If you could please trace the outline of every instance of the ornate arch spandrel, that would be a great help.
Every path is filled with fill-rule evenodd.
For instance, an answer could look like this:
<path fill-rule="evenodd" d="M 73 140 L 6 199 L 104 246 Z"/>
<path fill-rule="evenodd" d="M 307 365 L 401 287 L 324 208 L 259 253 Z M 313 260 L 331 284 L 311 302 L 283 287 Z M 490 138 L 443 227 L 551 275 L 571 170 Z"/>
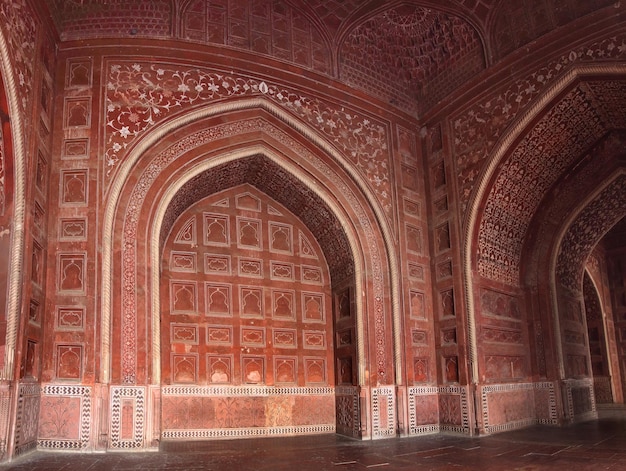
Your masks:
<path fill-rule="evenodd" d="M 174 121 L 167 129 L 162 129 L 147 143 L 143 143 L 123 164 L 125 178 L 116 180 L 113 184 L 110 199 L 105 217 L 105 237 L 103 241 L 103 266 L 105 273 L 103 284 L 103 293 L 102 340 L 103 361 L 101 374 L 104 381 L 110 381 L 112 302 L 113 296 L 112 287 L 113 271 L 113 239 L 115 221 L 123 217 L 118 213 L 117 202 L 127 197 L 121 197 L 124 191 L 128 192 L 128 197 L 135 193 L 139 201 L 146 184 L 151 185 L 144 180 L 132 189 L 124 189 L 124 184 L 133 170 L 132 163 L 138 161 L 144 152 L 159 139 L 164 137 L 167 131 L 177 129 L 188 123 L 192 123 L 204 117 L 216 115 L 220 112 L 225 113 L 231 110 L 227 105 L 198 112 Z M 385 283 L 385 279 L 383 265 L 389 262 L 392 266 L 390 270 L 392 281 L 392 308 L 394 326 L 398 321 L 395 291 L 398 287 L 393 268 L 394 262 L 393 257 L 389 256 L 389 232 L 385 226 L 381 227 L 375 215 L 366 217 L 359 221 L 361 229 L 365 227 L 377 234 L 376 236 L 362 238 L 362 243 L 370 253 L 370 263 L 373 268 L 368 268 L 371 277 L 374 294 L 370 302 L 373 306 L 376 322 L 376 335 L 379 340 L 376 347 L 376 353 L 379 377 L 383 377 L 383 381 L 389 381 L 389 374 L 386 364 L 385 349 L 389 347 L 385 337 L 385 313 L 388 308 L 384 307 L 384 292 L 389 288 Z M 318 175 L 328 178 L 334 175 L 340 193 L 352 194 L 345 199 L 346 205 L 351 206 L 350 201 L 358 202 L 351 189 L 352 183 L 346 182 L 320 160 L 318 158 Z M 128 309 L 124 316 L 128 317 L 127 325 L 132 327 L 131 321 L 133 316 L 133 290 L 124 303 Z M 148 180 L 156 178 L 158 171 L 154 165 L 149 163 L 141 166 L 153 174 L 153 178 L 144 173 Z M 134 380 L 132 372 L 134 366 L 130 360 L 124 380 L 130 382 Z M 331 147 L 326 145 L 318 139 L 306 134 L 313 134 L 309 131 L 300 133 L 317 144 L 321 144 L 332 151 Z M 215 128 L 205 130 L 208 139 L 215 139 L 219 131 Z M 367 195 L 358 197 L 361 201 L 365 200 L 365 207 L 376 212 L 377 207 L 369 205 Z M 132 244 L 124 245 L 129 250 L 122 259 L 133 258 L 132 252 L 134 249 Z M 135 217 L 131 214 L 129 218 L 124 216 L 125 220 L 134 225 Z M 379 239 L 386 245 L 382 253 L 378 244 Z M 290 118 L 286 116 L 279 116 L 279 120 L 289 122 Z M 280 110 L 271 109 L 272 115 L 281 114 Z M 293 149 L 300 145 L 294 141 L 290 145 Z M 198 136 L 188 136 L 188 139 L 197 140 Z M 302 125 L 297 125 L 295 130 L 299 132 Z M 256 100 L 248 104 L 253 106 L 257 105 Z M 241 103 L 237 103 L 236 109 L 241 109 Z M 309 157 L 304 160 L 310 162 L 314 156 Z M 360 210 L 364 211 L 364 205 L 359 205 Z M 128 354 L 124 358 L 131 359 L 132 355 Z M 164 154 L 159 158 L 167 160 Z M 145 177 L 138 175 L 138 181 Z M 314 187 L 318 187 L 320 182 L 316 182 Z M 129 281 L 128 288 L 133 285 Z M 128 233 L 134 233 L 131 228 Z M 212 132 L 214 137 L 209 136 Z M 132 206 L 137 207 L 133 202 Z"/>
<path fill-rule="evenodd" d="M 490 159 L 476 179 L 467 206 L 468 210 L 463 225 L 463 278 L 468 324 L 468 338 L 470 358 L 472 366 L 472 382 L 477 383 L 479 377 L 478 370 L 477 335 L 476 316 L 475 312 L 476 306 L 473 278 L 477 272 L 477 251 L 475 245 L 478 238 L 478 233 L 484 214 L 484 210 L 490 194 L 492 184 L 495 180 L 502 164 L 508 157 L 516 144 L 532 127 L 535 120 L 546 112 L 557 97 L 582 77 L 602 76 L 607 77 L 623 77 L 626 73 L 626 67 L 622 64 L 608 64 L 596 65 L 576 65 L 535 98 L 533 102 L 521 113 L 497 142 L 493 148 Z M 556 344 L 561 344 L 559 339 Z"/>

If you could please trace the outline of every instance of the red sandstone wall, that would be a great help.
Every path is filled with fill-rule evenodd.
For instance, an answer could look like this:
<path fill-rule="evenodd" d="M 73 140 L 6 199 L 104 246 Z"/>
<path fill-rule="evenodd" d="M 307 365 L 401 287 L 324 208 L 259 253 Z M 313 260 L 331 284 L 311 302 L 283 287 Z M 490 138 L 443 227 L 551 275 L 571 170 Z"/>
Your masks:
<path fill-rule="evenodd" d="M 620 368 L 622 387 L 622 391 L 626 391 L 626 252 L 623 247 L 618 246 L 607 251 L 607 259 L 609 282 L 611 289 L 611 303 L 615 328 L 615 334 L 617 345 L 617 356 Z"/>
<path fill-rule="evenodd" d="M 148 432 L 159 439 L 157 420 L 162 406 L 170 411 L 180 402 L 168 392 L 162 396 L 143 385 L 150 383 L 150 344 L 146 318 L 131 337 L 137 352 L 132 376 L 124 373 L 122 325 L 115 325 L 117 336 L 111 359 L 114 388 L 102 387 L 102 337 L 108 335 L 102 324 L 102 270 L 103 222 L 112 184 L 129 152 L 149 133 L 169 119 L 211 104 L 261 96 L 315 131 L 337 154 L 347 173 L 362 181 L 378 211 L 378 223 L 388 228 L 389 261 L 381 254 L 382 240 L 373 240 L 370 249 L 384 262 L 366 274 L 366 285 L 378 295 L 367 300 L 366 355 L 350 373 L 341 359 L 357 362 L 354 344 L 340 346 L 354 323 L 336 323 L 338 338 L 325 329 L 327 343 L 336 342 L 338 359 L 326 362 L 328 384 L 334 371 L 345 387 L 336 403 L 347 432 L 371 427 L 377 437 L 395 434 L 395 410 L 406 412 L 404 432 L 423 433 L 444 429 L 468 433 L 472 427 L 474 399 L 467 394 L 472 360 L 479 362 L 483 421 L 493 431 L 556 417 L 553 382 L 537 383 L 529 390 L 531 343 L 523 327 L 529 316 L 508 268 L 489 272 L 495 276 L 475 287 L 478 358 L 470 359 L 463 279 L 462 238 L 466 212 L 479 175 L 494 146 L 507 127 L 564 70 L 580 63 L 623 58 L 623 51 L 615 46 L 621 32 L 607 31 L 603 37 L 555 46 L 554 61 L 515 71 L 518 75 L 485 83 L 475 96 L 463 98 L 463 107 L 445 107 L 430 113 L 428 125 L 419 132 L 420 123 L 358 93 L 347 94 L 343 87 L 310 71 L 328 72 L 332 67 L 323 42 L 310 23 L 296 25 L 299 12 L 270 10 L 234 11 L 237 20 L 227 26 L 216 12 L 193 1 L 178 25 L 167 24 L 167 2 L 151 2 L 156 11 L 145 27 L 160 36 L 168 36 L 173 28 L 187 40 L 230 44 L 303 65 L 305 74 L 293 74 L 280 63 L 240 51 L 227 58 L 209 47 L 206 53 L 188 45 L 156 53 L 146 40 L 71 44 L 62 47 L 55 64 L 52 41 L 44 39 L 34 14 L 24 1 L 2 3 L 5 35 L 12 43 L 12 59 L 26 132 L 27 156 L 23 166 L 31 171 L 27 180 L 23 302 L 16 370 L 29 384 L 18 393 L 14 446 L 19 451 L 35 445 L 38 416 L 31 413 L 41 400 L 39 435 L 44 447 L 86 448 L 110 439 L 116 445 L 143 448 Z M 335 313 L 342 313 L 344 294 L 350 292 L 350 318 L 358 292 L 348 283 L 333 291 Z M 398 270 L 398 317 L 392 320 L 389 266 Z M 68 16 L 64 29 L 65 39 L 93 25 Z M 129 26 L 123 14 L 109 23 L 107 31 L 121 33 Z M 119 278 L 113 284 L 119 312 L 128 299 L 120 295 L 126 287 Z M 370 390 L 356 396 L 351 388 L 361 371 Z M 498 54 L 505 55 L 517 38 L 498 37 Z M 394 383 L 408 388 L 404 402 L 395 403 Z M 577 386 L 570 389 L 574 403 L 584 407 L 585 399 Z M 470 2 L 478 17 L 486 19 L 484 2 Z M 476 72 L 479 60 L 473 46 L 467 70 Z M 209 381 L 207 363 L 196 370 L 195 379 Z M 284 414 L 292 423 L 307 424 L 312 417 Z M 325 418 L 333 413 L 325 396 L 320 409 Z M 273 401 L 258 399 L 250 408 L 259 411 Z M 172 349 L 178 354 L 191 356 L 182 341 Z M 167 357 L 163 369 L 170 374 L 175 356 Z M 12 3 L 23 7 L 20 17 L 6 7 Z M 261 19 L 257 26 L 247 30 L 248 18 Z M 619 299 L 614 303 L 618 333 L 620 309 Z M 300 400 L 290 404 L 270 405 L 286 411 Z M 223 2 L 211 4 L 223 10 L 233 5 Z M 125 263 L 118 248 L 114 264 Z M 491 256 L 489 244 L 477 248 Z M 583 364 L 572 359 L 569 370 Z M 136 422 L 145 412 L 152 419 Z M 136 283 L 141 293 L 145 278 Z M 44 381 L 43 392 L 34 379 Z M 196 403 L 185 397 L 187 408 Z M 275 25 L 269 34 L 263 25 Z M 531 34 L 542 33 L 541 24 Z M 499 222 L 517 221 L 514 216 Z"/>

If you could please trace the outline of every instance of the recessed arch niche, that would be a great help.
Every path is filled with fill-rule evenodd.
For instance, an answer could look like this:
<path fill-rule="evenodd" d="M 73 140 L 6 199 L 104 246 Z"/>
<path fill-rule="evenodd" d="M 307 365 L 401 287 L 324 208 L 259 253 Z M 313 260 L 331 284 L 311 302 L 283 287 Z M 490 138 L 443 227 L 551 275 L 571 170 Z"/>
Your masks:
<path fill-rule="evenodd" d="M 348 242 L 339 222 L 321 200 L 266 158 L 256 155 L 202 172 L 184 185 L 169 204 L 161 231 L 163 247 L 161 290 L 162 438 L 182 437 L 191 430 L 203 429 L 204 437 L 245 435 L 247 430 L 271 429 L 272 433 L 292 434 L 336 431 L 334 385 L 353 387 L 356 383 L 356 352 L 354 343 L 348 341 L 346 346 L 335 345 L 335 332 L 342 332 L 342 339 L 355 337 L 354 312 L 348 305 L 347 317 L 339 307 L 339 299 L 346 291 L 354 293 L 354 265 Z M 337 298 L 337 314 L 333 313 L 333 298 Z M 342 376 L 335 380 L 335 363 Z M 197 400 L 202 400 L 202 407 L 193 409 Z"/>
<path fill-rule="evenodd" d="M 557 259 L 563 241 L 576 240 L 576 235 L 585 232 L 574 226 L 576 217 L 607 184 L 615 178 L 614 172 L 621 164 L 622 131 L 626 125 L 618 112 L 618 100 L 596 101 L 594 97 L 602 94 L 600 76 L 611 76 L 616 89 L 624 90 L 624 67 L 597 67 L 577 66 L 543 93 L 534 104 L 525 111 L 498 141 L 487 164 L 477 180 L 464 225 L 464 276 L 470 357 L 475 360 L 472 364 L 472 381 L 479 385 L 483 408 L 482 419 L 485 431 L 519 427 L 523 423 L 557 423 L 561 418 L 570 419 L 577 415 L 569 394 L 576 389 L 589 389 L 587 358 L 577 350 L 567 351 L 562 330 L 564 318 L 573 309 L 562 299 L 558 272 L 574 270 L 581 283 L 585 257 L 578 250 L 576 263 L 559 264 Z M 516 421 L 508 421 L 500 409 L 489 406 L 493 403 L 545 404 L 544 410 L 519 407 Z M 581 365 L 576 374 L 565 374 L 565 363 Z M 583 243 L 592 246 L 598 241 L 591 237 Z M 581 308 L 582 297 L 576 296 L 576 309 Z M 496 331 L 501 332 L 500 341 L 494 341 Z M 580 333 L 586 335 L 581 323 Z"/>
<path fill-rule="evenodd" d="M 103 361 L 103 368 L 110 368 L 111 383 L 123 385 L 113 391 L 127 391 L 135 385 L 149 384 L 157 402 L 162 400 L 161 380 L 160 277 L 161 249 L 173 220 L 194 201 L 190 194 L 209 194 L 244 183 L 270 196 L 303 221 L 319 244 L 328 262 L 331 281 L 345 278 L 347 272 L 354 283 L 346 285 L 354 296 L 349 303 L 354 312 L 354 334 L 350 348 L 354 349 L 356 360 L 353 370 L 353 384 L 336 386 L 337 408 L 343 410 L 336 416 L 346 419 L 341 428 L 350 435 L 367 436 L 370 425 L 363 434 L 358 416 L 358 392 L 377 379 L 393 378 L 392 329 L 384 326 L 392 326 L 389 286 L 383 275 L 387 261 L 384 240 L 369 202 L 349 175 L 333 160 L 312 150 L 300 135 L 266 114 L 255 111 L 263 116 L 233 116 L 194 121 L 186 130 L 179 129 L 144 153 L 125 178 L 112 219 L 110 249 L 112 255 L 110 325 L 103 317 L 103 329 L 111 336 L 103 341 L 103 352 L 111 352 Z M 158 437 L 158 426 L 147 423 Z M 282 196 L 287 188 L 294 190 L 289 197 Z"/>

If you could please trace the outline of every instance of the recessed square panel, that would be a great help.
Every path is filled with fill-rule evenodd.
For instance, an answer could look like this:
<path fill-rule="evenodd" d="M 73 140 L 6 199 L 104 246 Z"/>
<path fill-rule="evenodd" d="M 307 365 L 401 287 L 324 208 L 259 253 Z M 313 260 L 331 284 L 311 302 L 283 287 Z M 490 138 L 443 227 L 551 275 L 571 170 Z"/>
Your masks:
<path fill-rule="evenodd" d="M 298 345 L 297 340 L 298 335 L 296 329 L 281 328 L 272 328 L 272 334 L 273 344 L 275 348 L 288 348 L 290 349 L 297 348 Z"/>
<path fill-rule="evenodd" d="M 260 250 L 263 248 L 262 233 L 262 223 L 259 219 L 241 218 L 237 218 L 237 243 L 239 247 Z"/>
<path fill-rule="evenodd" d="M 194 282 L 170 281 L 170 306 L 172 314 L 181 314 L 186 313 L 197 314 L 197 298 L 196 285 Z"/>
<path fill-rule="evenodd" d="M 240 298 L 240 315 L 243 317 L 260 318 L 264 318 L 264 301 L 263 290 L 262 288 L 254 287 L 240 286 L 239 290 Z"/>
<path fill-rule="evenodd" d="M 231 275 L 231 259 L 229 255 L 205 254 L 204 259 L 204 270 L 206 274 L 216 274 Z"/>
<path fill-rule="evenodd" d="M 326 319 L 325 314 L 323 293 L 312 293 L 302 292 L 302 313 L 303 321 L 306 322 L 325 323 Z"/>
<path fill-rule="evenodd" d="M 233 327 L 229 325 L 206 325 L 207 339 L 207 345 L 233 345 Z"/>
<path fill-rule="evenodd" d="M 220 316 L 232 316 L 232 304 L 231 289 L 230 285 L 214 284 L 207 283 L 205 287 L 205 294 L 206 292 L 205 302 L 207 315 Z"/>
<path fill-rule="evenodd" d="M 272 292 L 272 318 L 280 320 L 296 320 L 296 313 L 295 296 L 293 291 L 281 290 L 276 290 Z"/>
<path fill-rule="evenodd" d="M 232 369 L 233 365 L 233 359 L 231 355 L 207 355 L 208 379 L 211 384 L 227 384 L 232 383 L 232 379 L 233 373 Z"/>
<path fill-rule="evenodd" d="M 203 213 L 203 235 L 204 233 L 203 241 L 205 245 L 228 246 L 230 243 L 230 224 L 228 216 L 219 214 Z"/>

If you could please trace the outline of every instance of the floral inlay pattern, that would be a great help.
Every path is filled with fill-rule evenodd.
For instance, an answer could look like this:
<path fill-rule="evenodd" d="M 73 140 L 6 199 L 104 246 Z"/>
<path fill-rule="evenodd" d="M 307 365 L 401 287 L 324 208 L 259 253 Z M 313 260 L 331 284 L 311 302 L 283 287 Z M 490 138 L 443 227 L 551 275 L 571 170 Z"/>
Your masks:
<path fill-rule="evenodd" d="M 364 177 L 378 199 L 387 216 L 391 216 L 392 196 L 389 175 L 389 156 L 388 133 L 386 126 L 343 106 L 322 101 L 263 81 L 228 73 L 195 69 L 178 69 L 172 64 L 121 63 L 109 64 L 106 88 L 106 148 L 105 152 L 106 176 L 111 177 L 133 143 L 155 125 L 183 110 L 230 98 L 262 96 L 292 113 L 324 135 L 345 157 L 350 167 L 355 167 Z"/>
<path fill-rule="evenodd" d="M 517 116 L 541 93 L 574 65 L 611 59 L 626 58 L 626 34 L 618 36 L 613 36 L 573 50 L 560 56 L 528 76 L 515 81 L 507 88 L 494 93 L 486 99 L 479 101 L 452 120 L 455 138 L 454 149 L 457 169 L 459 194 L 462 210 L 465 211 L 476 182 L 488 157 L 491 153 L 495 144 L 513 120 Z"/>
<path fill-rule="evenodd" d="M 25 118 L 32 95 L 34 60 L 36 56 L 35 50 L 36 34 L 36 26 L 33 14 L 25 0 L 3 0 L 0 4 L 0 24 L 5 31 L 12 60 L 20 102 L 20 110 Z"/>

